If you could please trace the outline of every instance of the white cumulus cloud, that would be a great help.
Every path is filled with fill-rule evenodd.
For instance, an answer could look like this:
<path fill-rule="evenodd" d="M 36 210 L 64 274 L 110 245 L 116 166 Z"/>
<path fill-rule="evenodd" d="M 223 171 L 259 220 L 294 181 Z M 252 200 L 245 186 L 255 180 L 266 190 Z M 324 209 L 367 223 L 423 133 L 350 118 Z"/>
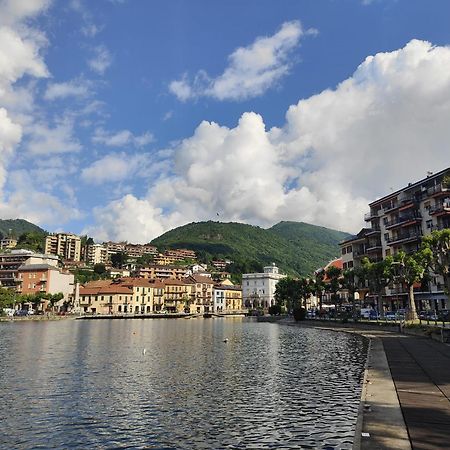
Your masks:
<path fill-rule="evenodd" d="M 92 70 L 100 75 L 103 75 L 107 69 L 111 66 L 113 60 L 112 56 L 110 52 L 105 45 L 98 45 L 92 49 L 93 55 L 88 61 L 88 64 L 91 69 Z"/>
<path fill-rule="evenodd" d="M 33 155 L 49 155 L 61 153 L 71 153 L 80 151 L 82 147 L 78 140 L 74 137 L 73 124 L 70 120 L 65 120 L 53 127 L 49 127 L 44 123 L 36 123 L 28 127 L 28 131 L 30 137 L 26 147 L 29 153 Z"/>
<path fill-rule="evenodd" d="M 132 240 L 138 235 L 141 242 L 148 241 L 169 228 L 194 220 L 214 219 L 219 211 L 221 221 L 233 220 L 268 226 L 280 220 L 299 220 L 355 233 L 363 224 L 363 215 L 371 201 L 378 197 L 425 177 L 428 170 L 438 171 L 449 166 L 450 118 L 450 47 L 432 46 L 429 42 L 412 40 L 404 48 L 367 57 L 351 76 L 336 87 L 302 100 L 288 109 L 285 126 L 266 130 L 262 117 L 254 113 L 244 113 L 234 129 L 207 122 L 201 123 L 192 136 L 183 140 L 173 148 L 172 169 L 158 180 L 149 184 L 147 194 L 141 198 L 127 196 L 96 210 L 97 224 L 89 229 L 92 235 L 115 237 Z"/>
<path fill-rule="evenodd" d="M 169 89 L 178 99 L 185 101 L 189 99 L 203 96 L 215 98 L 219 100 L 240 100 L 259 96 L 275 85 L 283 77 L 289 73 L 292 63 L 291 54 L 299 46 L 300 38 L 306 34 L 314 34 L 318 32 L 314 29 L 304 30 L 299 21 L 285 22 L 278 32 L 268 37 L 258 37 L 250 46 L 237 48 L 228 58 L 229 65 L 220 76 L 212 78 L 204 71 L 199 71 L 191 82 L 186 74 L 179 80 L 175 80 L 170 83 Z"/>
<path fill-rule="evenodd" d="M 44 97 L 45 99 L 50 101 L 69 97 L 82 98 L 87 98 L 90 94 L 90 83 L 84 80 L 70 80 L 70 81 L 58 83 L 49 83 L 45 92 Z"/>
<path fill-rule="evenodd" d="M 114 133 L 108 132 L 101 128 L 97 128 L 94 133 L 92 140 L 94 143 L 112 147 L 121 147 L 129 145 L 132 145 L 136 147 L 142 147 L 154 141 L 154 137 L 150 132 L 146 132 L 140 135 L 135 135 L 130 131 L 125 129 Z"/>

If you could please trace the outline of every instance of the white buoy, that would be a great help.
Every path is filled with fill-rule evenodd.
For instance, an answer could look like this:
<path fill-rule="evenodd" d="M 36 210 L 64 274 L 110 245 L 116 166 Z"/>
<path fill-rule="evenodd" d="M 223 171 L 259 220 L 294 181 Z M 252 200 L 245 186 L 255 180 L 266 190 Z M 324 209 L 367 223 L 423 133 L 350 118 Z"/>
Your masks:
<path fill-rule="evenodd" d="M 227 338 L 226 338 L 222 341 L 225 343 L 226 343 L 230 340 Z"/>
<path fill-rule="evenodd" d="M 145 355 L 147 350 L 146 349 L 145 347 L 142 352 L 143 355 Z"/>

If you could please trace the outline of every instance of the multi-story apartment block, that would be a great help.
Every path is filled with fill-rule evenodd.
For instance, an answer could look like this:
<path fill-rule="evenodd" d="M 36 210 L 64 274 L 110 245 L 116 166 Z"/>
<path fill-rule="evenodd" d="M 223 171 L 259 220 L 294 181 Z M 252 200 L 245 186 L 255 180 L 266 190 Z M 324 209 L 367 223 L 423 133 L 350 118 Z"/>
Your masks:
<path fill-rule="evenodd" d="M 61 293 L 65 296 L 61 302 L 68 301 L 72 298 L 74 290 L 74 275 L 63 271 L 54 265 L 43 263 L 29 263 L 28 260 L 18 268 L 17 291 L 23 294 L 35 294 L 39 292 L 53 294 Z"/>
<path fill-rule="evenodd" d="M 87 285 L 79 289 L 79 304 L 81 312 L 91 314 L 106 314 L 125 313 L 132 312 L 133 304 L 133 291 L 130 287 L 119 285 L 107 284 L 109 285 Z"/>
<path fill-rule="evenodd" d="M 199 275 L 193 275 L 186 278 L 185 282 L 193 284 L 193 289 L 194 301 L 192 302 L 195 306 L 197 313 L 208 313 L 213 312 L 213 291 L 214 281 L 210 277 L 206 277 Z"/>
<path fill-rule="evenodd" d="M 138 258 L 143 256 L 144 255 L 158 255 L 158 251 L 156 247 L 151 245 L 130 244 L 126 244 L 124 252 L 125 251 L 129 257 Z"/>
<path fill-rule="evenodd" d="M 280 273 L 278 268 L 274 263 L 273 265 L 264 267 L 264 272 L 262 273 L 242 274 L 242 294 L 244 307 L 251 308 L 262 308 L 267 309 L 275 303 L 275 293 L 276 285 L 280 279 L 284 278 L 286 275 Z"/>
<path fill-rule="evenodd" d="M 140 268 L 136 272 L 136 276 L 139 277 L 151 279 L 181 279 L 187 276 L 187 270 L 185 267 L 170 265 L 157 265 L 155 264 Z"/>
<path fill-rule="evenodd" d="M 107 247 L 102 244 L 91 244 L 86 247 L 86 262 L 91 265 L 100 264 L 107 264 L 109 260 L 109 256 Z"/>
<path fill-rule="evenodd" d="M 28 250 L 13 250 L 9 253 L 0 254 L 0 287 L 12 288 L 16 288 L 20 280 L 18 275 L 19 267 L 25 264 L 46 264 L 57 267 L 60 259 L 54 255 L 50 255 L 38 254 Z"/>
<path fill-rule="evenodd" d="M 423 236 L 430 234 L 434 230 L 439 230 L 450 227 L 450 183 L 447 179 L 450 175 L 450 167 L 438 173 L 429 175 L 425 178 L 377 200 L 369 204 L 370 210 L 365 216 L 365 220 L 370 224 L 370 228 L 364 228 L 355 237 L 340 243 L 344 269 L 359 266 L 362 258 L 366 256 L 373 261 L 379 261 L 388 256 L 393 256 L 401 250 L 407 253 L 412 253 L 418 250 Z M 416 298 L 420 309 L 439 309 L 448 307 L 448 301 L 443 291 L 443 281 L 434 276 L 428 286 L 417 287 Z M 406 306 L 406 294 L 400 286 L 387 290 L 385 307 L 390 308 L 392 302 L 401 307 Z"/>
<path fill-rule="evenodd" d="M 65 233 L 54 233 L 56 234 L 51 234 L 46 237 L 45 246 L 45 253 L 50 254 L 57 255 L 66 260 L 80 261 L 81 257 L 81 238 L 77 235 Z"/>
<path fill-rule="evenodd" d="M 234 284 L 229 280 L 225 280 L 224 282 L 214 285 L 213 290 L 213 311 L 220 313 L 226 312 L 230 313 L 235 312 L 240 312 L 242 309 L 242 291 L 241 286 L 232 285 Z"/>
<path fill-rule="evenodd" d="M 164 310 L 168 312 L 178 313 L 182 312 L 191 313 L 196 313 L 198 307 L 194 293 L 194 285 L 184 280 L 172 279 L 168 279 L 163 282 L 164 286 Z"/>
<path fill-rule="evenodd" d="M 17 245 L 17 240 L 13 238 L 9 237 L 6 237 L 0 240 L 0 248 L 3 249 L 12 249 L 16 247 Z"/>

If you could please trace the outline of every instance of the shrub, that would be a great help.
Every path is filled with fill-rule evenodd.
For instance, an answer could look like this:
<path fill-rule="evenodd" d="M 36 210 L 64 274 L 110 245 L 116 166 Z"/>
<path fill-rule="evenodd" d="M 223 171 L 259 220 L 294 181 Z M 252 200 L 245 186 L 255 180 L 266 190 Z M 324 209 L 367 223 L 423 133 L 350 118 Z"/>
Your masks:
<path fill-rule="evenodd" d="M 275 304 L 271 306 L 270 306 L 268 311 L 270 315 L 280 315 L 282 312 L 282 308 L 280 305 L 276 304 Z"/>
<path fill-rule="evenodd" d="M 301 321 L 305 319 L 306 315 L 306 309 L 297 307 L 298 308 L 294 308 L 293 312 L 293 316 L 296 322 L 297 321 Z"/>

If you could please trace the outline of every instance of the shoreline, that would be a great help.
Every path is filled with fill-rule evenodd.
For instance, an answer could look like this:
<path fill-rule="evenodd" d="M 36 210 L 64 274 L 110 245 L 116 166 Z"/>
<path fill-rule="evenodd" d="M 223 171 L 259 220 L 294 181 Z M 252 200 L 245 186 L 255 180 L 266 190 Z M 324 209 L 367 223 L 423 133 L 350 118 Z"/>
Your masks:
<path fill-rule="evenodd" d="M 284 320 L 277 322 L 289 326 L 301 326 L 335 332 L 342 332 L 359 335 L 369 340 L 369 344 L 367 353 L 361 390 L 361 394 L 353 445 L 353 449 L 358 450 L 386 449 L 411 450 L 411 444 L 394 382 L 381 338 L 387 334 L 391 334 L 400 338 L 403 337 L 394 330 L 362 328 L 352 328 L 350 324 L 338 324 L 320 323 L 296 322 Z"/>

